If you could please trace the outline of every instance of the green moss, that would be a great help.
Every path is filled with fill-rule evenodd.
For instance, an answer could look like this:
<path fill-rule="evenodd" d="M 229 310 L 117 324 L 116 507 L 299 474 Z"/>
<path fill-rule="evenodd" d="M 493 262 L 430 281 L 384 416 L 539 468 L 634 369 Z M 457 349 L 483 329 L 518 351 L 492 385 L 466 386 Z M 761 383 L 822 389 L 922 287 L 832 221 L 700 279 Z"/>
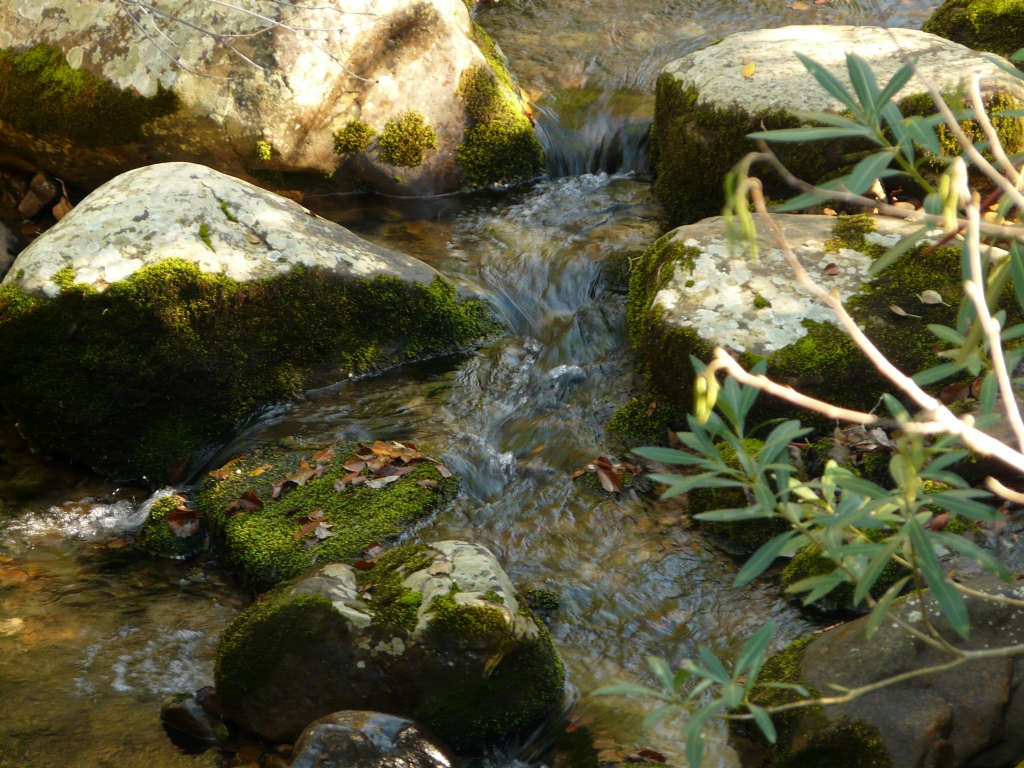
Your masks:
<path fill-rule="evenodd" d="M 264 140 L 258 140 L 255 144 L 252 154 L 252 158 L 261 162 L 269 162 L 272 158 L 272 145 L 268 142 Z"/>
<path fill-rule="evenodd" d="M 921 27 L 925 31 L 949 39 L 973 49 L 992 52 L 1002 56 L 1008 56 L 1024 46 L 1024 3 L 1019 0 L 946 0 Z"/>
<path fill-rule="evenodd" d="M 200 238 L 211 251 L 216 252 L 216 250 L 213 245 L 210 236 L 210 232 L 208 227 L 205 223 L 201 223 L 198 232 Z"/>
<path fill-rule="evenodd" d="M 377 133 L 370 125 L 355 121 L 350 121 L 344 128 L 334 133 L 334 151 L 339 154 L 357 154 L 363 151 Z"/>
<path fill-rule="evenodd" d="M 454 497 L 459 483 L 454 477 L 445 479 L 431 462 L 421 462 L 414 471 L 379 489 L 353 484 L 338 492 L 332 484 L 348 473 L 342 462 L 354 456 L 354 446 L 339 446 L 337 457 L 330 462 L 321 476 L 272 500 L 272 483 L 297 470 L 303 455 L 269 446 L 249 451 L 243 460 L 232 466 L 227 478 L 219 481 L 209 476 L 195 502 L 195 507 L 208 517 L 229 561 L 241 575 L 245 587 L 259 592 L 276 583 L 296 576 L 316 562 L 320 564 L 356 559 L 372 543 L 392 539 Z M 259 511 L 226 516 L 223 510 L 246 490 L 253 490 L 266 505 Z M 331 537 L 318 542 L 312 530 L 299 536 L 305 517 L 322 510 L 324 522 L 330 524 Z M 434 480 L 439 484 L 432 489 L 417 484 L 418 480 Z M 271 468 L 251 478 L 249 473 L 268 464 Z M 304 458 L 315 465 L 310 456 Z"/>
<path fill-rule="evenodd" d="M 203 550 L 208 528 L 205 519 L 200 518 L 198 533 L 183 538 L 176 535 L 170 530 L 167 521 L 168 515 L 177 509 L 180 502 L 172 496 L 166 496 L 155 502 L 152 506 L 148 517 L 138 532 L 136 544 L 149 552 L 166 557 L 183 558 L 197 554 Z"/>
<path fill-rule="evenodd" d="M 770 130 L 795 127 L 801 124 L 799 119 L 783 111 L 766 111 L 751 115 L 731 109 L 725 110 L 699 103 L 697 91 L 684 89 L 679 81 L 665 73 L 657 80 L 655 114 L 651 137 L 651 160 L 655 175 L 654 191 L 675 222 L 685 223 L 720 214 L 724 203 L 724 179 L 743 156 L 757 148 L 745 135 L 764 129 Z M 841 161 L 841 152 L 817 142 L 805 145 L 781 144 L 773 147 L 786 167 L 801 179 L 816 181 Z M 759 166 L 756 173 L 764 183 L 766 196 L 770 199 L 790 198 L 793 191 L 770 168 Z"/>
<path fill-rule="evenodd" d="M 482 599 L 499 604 L 504 604 L 504 598 L 498 593 L 493 590 L 490 590 L 483 595 Z"/>
<path fill-rule="evenodd" d="M 109 82 L 84 69 L 75 69 L 68 65 L 63 52 L 55 47 L 39 45 L 19 53 L 9 50 L 0 51 L 0 118 L 15 128 L 37 136 L 60 136 L 84 146 L 122 145 L 140 141 L 143 126 L 157 119 L 174 113 L 181 106 L 178 94 L 159 85 L 153 97 L 141 97 L 118 89 Z"/>
<path fill-rule="evenodd" d="M 607 426 L 607 432 L 610 438 L 625 448 L 647 445 L 659 445 L 667 442 L 667 430 L 673 425 L 684 423 L 685 417 L 676 410 L 664 407 L 658 407 L 648 415 L 651 401 L 644 398 L 632 398 L 628 403 L 617 410 Z"/>
<path fill-rule="evenodd" d="M 372 569 L 361 571 L 357 574 L 357 582 L 360 589 L 373 595 L 372 606 L 374 612 L 373 625 L 384 635 L 395 627 L 411 633 L 415 628 L 418 620 L 418 611 L 422 601 L 422 594 L 408 589 L 402 583 L 408 574 L 429 566 L 433 561 L 424 544 L 400 546 L 385 553 Z"/>
<path fill-rule="evenodd" d="M 875 232 L 877 228 L 872 216 L 867 214 L 859 214 L 848 216 L 839 216 L 836 220 L 831 237 L 825 241 L 825 253 L 837 253 L 844 248 L 853 249 L 876 259 L 884 255 L 887 249 L 882 245 L 868 241 L 866 235 Z"/>
<path fill-rule="evenodd" d="M 785 711 L 772 717 L 778 735 L 776 744 L 768 744 L 758 730 L 735 722 L 733 728 L 745 733 L 761 745 L 775 768 L 891 768 L 892 763 L 878 729 L 863 721 L 850 722 L 847 718 L 829 719 L 821 707 Z M 802 659 L 807 646 L 816 638 L 812 635 L 797 639 L 783 650 L 767 659 L 758 678 L 762 682 L 775 682 L 806 686 L 812 697 L 819 697 L 821 693 L 803 680 Z M 795 691 L 784 689 L 760 689 L 751 699 L 758 705 L 764 707 L 778 706 L 801 698 Z"/>
<path fill-rule="evenodd" d="M 439 278 L 429 285 L 410 284 L 391 276 L 337 281 L 303 268 L 285 276 L 245 284 L 203 272 L 193 263 L 171 259 L 143 269 L 99 294 L 86 286 L 69 286 L 53 301 L 24 295 L 14 284 L 0 288 L 0 402 L 34 444 L 118 478 L 146 477 L 155 484 L 165 482 L 171 463 L 187 461 L 199 447 L 218 443 L 257 408 L 297 395 L 313 368 L 327 366 L 363 374 L 397 362 L 452 350 L 499 330 L 488 308 L 478 301 L 458 301 L 455 287 Z"/>
<path fill-rule="evenodd" d="M 532 126 L 515 97 L 511 81 L 507 86 L 501 77 L 490 69 L 478 66 L 468 68 L 463 72 L 457 92 L 464 100 L 471 125 L 465 130 L 463 143 L 456 150 L 459 163 L 463 170 L 463 187 L 471 188 L 495 184 L 509 184 L 536 177 L 543 170 L 543 152 Z"/>
<path fill-rule="evenodd" d="M 411 110 L 404 113 L 398 120 L 389 119 L 379 141 L 380 157 L 382 162 L 399 167 L 417 167 L 424 163 L 427 150 L 438 150 L 438 144 L 436 132 L 425 120 L 422 114 Z"/>
<path fill-rule="evenodd" d="M 232 214 L 230 210 L 226 201 L 220 201 L 220 207 L 226 218 L 230 221 L 237 224 L 239 220 Z"/>
<path fill-rule="evenodd" d="M 764 309 L 771 308 L 771 302 L 759 294 L 754 294 L 753 305 L 755 309 Z"/>
<path fill-rule="evenodd" d="M 780 516 L 739 522 L 698 521 L 701 528 L 713 542 L 727 551 L 739 555 L 749 555 L 769 540 L 791 529 L 787 521 Z M 688 507 L 691 517 L 704 512 L 723 509 L 745 508 L 750 504 L 741 490 L 732 488 L 704 488 L 691 491 L 688 496 Z M 730 446 L 724 443 L 718 443 L 717 447 L 727 465 L 736 469 L 740 466 L 736 453 Z M 763 444 L 760 440 L 749 438 L 743 442 L 746 450 L 756 457 Z"/>
<path fill-rule="evenodd" d="M 515 83 L 507 67 L 503 56 L 494 42 L 482 27 L 476 21 L 471 21 L 469 37 L 477 46 L 487 62 L 491 70 L 505 88 L 514 93 L 516 89 Z"/>
<path fill-rule="evenodd" d="M 532 611 L 545 613 L 557 610 L 560 604 L 560 597 L 558 592 L 552 589 L 541 587 L 531 587 L 523 590 L 522 595 L 523 599 L 527 605 Z"/>
<path fill-rule="evenodd" d="M 60 268 L 53 276 L 53 282 L 64 290 L 71 288 L 74 283 L 74 270 L 71 266 Z"/>

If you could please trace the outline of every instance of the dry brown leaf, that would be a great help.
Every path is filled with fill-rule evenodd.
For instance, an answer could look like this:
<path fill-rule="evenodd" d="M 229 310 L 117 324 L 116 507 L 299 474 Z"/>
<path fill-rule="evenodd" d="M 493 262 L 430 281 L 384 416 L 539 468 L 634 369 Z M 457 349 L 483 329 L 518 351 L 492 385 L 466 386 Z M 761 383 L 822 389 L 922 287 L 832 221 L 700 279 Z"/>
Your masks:
<path fill-rule="evenodd" d="M 368 570 L 374 566 L 374 562 L 364 560 L 360 560 L 353 563 L 353 568 L 361 570 Z"/>
<path fill-rule="evenodd" d="M 937 291 L 931 290 L 926 290 L 919 294 L 918 297 L 920 301 L 925 304 L 944 304 L 943 298 Z"/>
<path fill-rule="evenodd" d="M 611 739 L 604 738 L 593 741 L 593 748 L 600 750 L 610 749 L 614 750 L 619 748 L 619 744 Z"/>
<path fill-rule="evenodd" d="M 197 533 L 199 528 L 199 522 L 198 515 L 195 511 L 182 507 L 168 514 L 167 519 L 168 529 L 177 537 L 182 538 L 186 538 Z"/>
<path fill-rule="evenodd" d="M 790 3 L 787 7 L 792 10 L 802 11 L 807 10 L 810 6 L 806 2 L 802 2 L 802 0 L 796 0 Z"/>
<path fill-rule="evenodd" d="M 314 461 L 326 463 L 334 459 L 337 454 L 334 447 L 339 442 L 336 439 L 329 447 L 313 454 L 312 458 Z"/>
<path fill-rule="evenodd" d="M 624 762 L 628 756 L 628 753 L 624 750 L 619 749 L 619 750 L 608 749 L 598 752 L 597 758 L 599 762 L 618 763 Z"/>
<path fill-rule="evenodd" d="M 947 524 L 950 517 L 948 513 L 942 513 L 933 518 L 930 524 L 931 529 L 937 531 L 942 530 Z"/>
<path fill-rule="evenodd" d="M 823 214 L 829 216 L 837 216 L 837 212 L 833 209 L 828 207 L 824 207 L 826 208 L 823 208 Z"/>
<path fill-rule="evenodd" d="M 380 472 L 381 469 L 390 463 L 390 459 L 382 456 L 377 456 L 366 461 L 367 468 L 376 473 Z"/>
<path fill-rule="evenodd" d="M 644 748 L 628 755 L 628 760 L 632 762 L 652 762 L 662 764 L 667 762 L 665 755 L 655 750 L 648 748 Z"/>
<path fill-rule="evenodd" d="M 593 462 L 600 479 L 603 489 L 610 493 L 620 493 L 623 489 L 621 477 L 616 469 L 606 457 L 602 456 Z"/>
<path fill-rule="evenodd" d="M 649 419 L 658 407 L 657 401 L 652 401 L 648 408 L 647 415 Z"/>
<path fill-rule="evenodd" d="M 313 532 L 321 524 L 317 519 L 304 525 L 293 535 L 293 539 L 296 540 Z"/>
<path fill-rule="evenodd" d="M 357 454 L 361 456 L 369 456 L 373 455 L 373 451 L 367 446 L 361 443 L 357 444 Z"/>
<path fill-rule="evenodd" d="M 214 470 L 209 473 L 210 477 L 217 481 L 221 481 L 226 479 L 231 475 L 230 471 L 226 470 Z"/>
<path fill-rule="evenodd" d="M 348 482 L 342 478 L 334 480 L 333 487 L 335 491 L 340 491 L 344 490 Z"/>
<path fill-rule="evenodd" d="M 238 500 L 239 508 L 245 511 L 258 511 L 263 509 L 264 505 L 254 490 L 250 489 L 244 492 Z"/>
<path fill-rule="evenodd" d="M 62 196 L 59 201 L 52 210 L 53 215 L 57 221 L 61 221 L 74 207 L 70 202 L 66 196 Z"/>
<path fill-rule="evenodd" d="M 949 405 L 955 402 L 969 399 L 971 391 L 971 384 L 967 382 L 959 382 L 948 385 L 941 390 L 940 395 L 940 400 L 945 405 Z"/>
<path fill-rule="evenodd" d="M 841 273 L 841 269 L 836 263 L 830 263 L 824 267 L 823 272 L 824 275 L 831 276 L 837 275 Z"/>
<path fill-rule="evenodd" d="M 343 467 L 350 472 L 357 473 L 361 472 L 362 470 L 366 468 L 366 462 L 361 460 L 351 459 L 344 462 Z"/>
<path fill-rule="evenodd" d="M 570 478 L 574 480 L 577 479 L 587 473 L 588 469 L 586 467 L 576 471 L 571 474 Z"/>
<path fill-rule="evenodd" d="M 741 68 L 741 75 L 745 78 L 752 78 L 756 70 L 756 66 L 754 62 L 748 62 Z"/>
<path fill-rule="evenodd" d="M 127 542 L 122 539 L 116 539 L 105 544 L 108 549 L 119 549 L 127 546 Z"/>
<path fill-rule="evenodd" d="M 29 576 L 26 571 L 19 569 L 7 569 L 3 570 L 0 570 L 0 583 L 12 584 L 13 583 L 20 583 L 28 580 Z"/>
<path fill-rule="evenodd" d="M 367 486 L 373 489 L 379 489 L 390 483 L 394 482 L 400 479 L 400 476 L 396 475 L 378 478 L 367 481 Z"/>
<path fill-rule="evenodd" d="M 889 309 L 894 313 L 902 317 L 911 317 L 921 319 L 921 316 L 916 315 L 908 313 L 900 307 L 894 303 L 889 305 Z"/>
<path fill-rule="evenodd" d="M 323 540 L 335 535 L 328 530 L 333 526 L 330 524 L 321 522 L 317 527 L 314 532 L 315 535 L 318 540 Z"/>
<path fill-rule="evenodd" d="M 268 470 L 273 468 L 273 465 L 268 464 L 264 464 L 248 473 L 248 477 L 254 477 L 258 476 L 262 474 Z"/>
<path fill-rule="evenodd" d="M 669 446 L 675 448 L 680 445 L 680 441 L 676 432 L 670 428 L 666 427 L 667 433 L 668 442 Z"/>
<path fill-rule="evenodd" d="M 533 455 L 537 454 L 541 452 L 545 449 L 545 444 L 540 444 L 529 452 L 527 455 Z"/>
<path fill-rule="evenodd" d="M 305 460 L 300 460 L 299 469 L 285 477 L 285 481 L 294 483 L 299 486 L 303 486 L 311 479 L 315 476 L 316 472 Z"/>
<path fill-rule="evenodd" d="M 975 399 L 980 399 L 981 386 L 983 381 L 981 377 L 978 377 L 970 382 L 970 395 Z"/>
<path fill-rule="evenodd" d="M 426 479 L 416 480 L 416 484 L 422 487 L 429 488 L 434 488 L 439 485 L 438 481 L 434 480 Z"/>

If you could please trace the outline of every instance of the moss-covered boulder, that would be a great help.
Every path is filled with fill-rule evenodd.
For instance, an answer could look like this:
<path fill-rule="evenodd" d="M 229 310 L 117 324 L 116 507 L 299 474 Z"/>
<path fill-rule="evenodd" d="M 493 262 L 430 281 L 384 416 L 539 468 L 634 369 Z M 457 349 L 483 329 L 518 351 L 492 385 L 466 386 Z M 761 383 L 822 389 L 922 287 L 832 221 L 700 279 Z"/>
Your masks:
<path fill-rule="evenodd" d="M 536 176 L 539 146 L 514 87 L 501 94 L 508 111 L 501 127 L 474 129 L 457 86 L 467 72 L 482 69 L 508 79 L 499 51 L 476 24 L 463 0 L 358 0 L 307 11 L 297 29 L 276 25 L 296 23 L 288 4 L 269 3 L 259 14 L 208 3 L 181 3 L 157 25 L 142 15 L 135 24 L 116 0 L 35 0 L 27 5 L 0 4 L 0 146 L 67 181 L 92 188 L 125 171 L 163 160 L 190 160 L 279 190 L 372 189 L 403 196 L 454 192 L 464 185 Z M 425 129 L 416 132 L 388 131 L 410 115 Z M 387 152 L 388 138 L 402 141 L 403 153 Z M 532 153 L 524 166 L 524 146 Z"/>
<path fill-rule="evenodd" d="M 913 679 L 866 694 L 842 705 L 791 710 L 773 717 L 779 735 L 775 745 L 764 744 L 772 765 L 782 768 L 825 766 L 832 768 L 899 768 L 903 766 L 984 766 L 1014 768 L 1024 757 L 1024 734 L 1018 726 L 1024 709 L 1024 688 L 1018 684 L 1024 663 L 1008 658 L 972 662 L 956 669 Z M 921 643 L 887 620 L 869 642 L 865 637 L 866 617 L 799 640 L 766 661 L 759 680 L 803 684 L 815 696 L 831 694 L 830 683 L 855 689 L 914 669 L 949 662 L 950 655 Z M 1024 630 L 1024 618 L 1014 607 L 977 599 L 966 600 L 972 627 L 969 641 L 963 641 L 939 615 L 935 602 L 928 594 L 926 602 L 934 627 L 955 647 L 974 650 L 1013 644 Z M 904 620 L 921 627 L 922 610 L 915 596 L 896 601 L 892 610 Z M 774 706 L 799 698 L 793 691 L 767 688 L 753 699 L 759 706 Z M 986 575 L 970 582 L 971 588 L 1010 596 L 1015 588 Z"/>
<path fill-rule="evenodd" d="M 740 246 L 732 252 L 720 217 L 675 229 L 654 243 L 632 269 L 627 316 L 629 339 L 645 393 L 638 402 L 657 402 L 669 414 L 685 414 L 692 408 L 694 372 L 689 355 L 708 360 L 715 345 L 732 350 L 748 368 L 766 356 L 770 378 L 830 403 L 866 411 L 874 408 L 881 394 L 892 389 L 839 326 L 831 310 L 799 289 L 785 260 L 760 221 L 756 221 L 760 258 L 756 264 Z M 923 257 L 927 243 L 920 244 L 873 280 L 868 278 L 869 265 L 914 226 L 896 219 L 869 216 L 835 217 L 807 215 L 781 215 L 774 217 L 807 270 L 824 288 L 838 290 L 849 311 L 881 351 L 904 372 L 912 374 L 943 362 L 935 353 L 945 346 L 927 328 L 928 323 L 955 326 L 957 308 L 962 295 L 961 250 L 944 246 Z M 765 419 L 786 415 L 833 429 L 826 420 L 762 394 L 748 420 L 751 428 Z M 657 430 L 645 428 L 644 416 L 635 407 L 611 421 L 624 441 L 636 443 Z M 1008 326 L 1019 321 L 1020 311 L 1009 287 L 999 304 L 1008 311 Z M 918 297 L 926 290 L 937 291 L 945 303 L 926 304 Z M 670 428 L 685 428 L 685 420 L 678 416 Z M 649 418 L 661 418 L 658 407 Z"/>
<path fill-rule="evenodd" d="M 342 709 L 375 710 L 417 719 L 455 749 L 471 748 L 519 734 L 537 723 L 561 695 L 565 673 L 545 627 L 534 618 L 491 553 L 482 546 L 456 541 L 440 541 L 425 545 L 407 545 L 387 552 L 371 567 L 357 571 L 344 564 L 320 565 L 275 590 L 239 616 L 220 637 L 216 669 L 216 688 L 230 718 L 269 739 L 292 741 L 310 721 Z"/>
<path fill-rule="evenodd" d="M 459 482 L 448 470 L 410 449 L 396 449 L 393 443 L 375 443 L 380 456 L 353 444 L 339 445 L 317 451 L 293 451 L 274 446 L 259 446 L 208 475 L 192 506 L 208 520 L 231 565 L 236 569 L 246 587 L 257 593 L 281 581 L 294 578 L 314 564 L 354 560 L 374 543 L 391 540 L 455 497 Z M 242 496 L 259 501 L 241 506 Z M 390 459 L 388 453 L 408 459 Z"/>
<path fill-rule="evenodd" d="M 101 187 L 22 253 L 0 287 L 0 407 L 16 418 L 24 435 L 39 448 L 69 457 L 118 478 L 146 478 L 155 484 L 182 477 L 197 448 L 223 440 L 239 421 L 266 404 L 296 395 L 311 380 L 325 382 L 460 348 L 498 330 L 490 312 L 479 300 L 460 300 L 454 286 L 421 261 L 368 243 L 335 224 L 313 216 L 296 203 L 199 165 L 168 163 L 129 172 Z"/>
<path fill-rule="evenodd" d="M 713 45 L 667 64 L 658 79 L 652 146 L 656 194 L 676 220 L 688 223 L 720 212 L 724 203 L 723 183 L 726 175 L 745 154 L 757 148 L 745 135 L 759 131 L 800 126 L 796 112 L 843 112 L 847 109 L 818 85 L 794 54 L 802 53 L 818 61 L 850 88 L 845 61 L 846 52 L 855 51 L 870 63 L 880 84 L 885 82 L 902 66 L 904 54 L 915 59 L 918 73 L 944 91 L 954 91 L 966 72 L 977 72 L 989 97 L 998 92 L 1024 103 L 1024 85 L 975 52 L 939 37 L 915 30 L 866 27 L 805 25 L 736 33 Z M 813 183 L 849 164 L 848 152 L 871 148 L 840 141 L 775 145 L 779 157 L 795 175 Z M 768 197 L 776 199 L 790 197 L 795 193 L 767 168 L 759 167 L 754 171 L 764 181 Z M 920 81 L 914 78 L 896 96 L 900 100 L 926 92 Z M 1024 141 L 1018 128 L 1005 136 L 1013 152 L 1024 148 Z M 752 77 L 741 74 L 749 61 L 756 65 Z"/>
<path fill-rule="evenodd" d="M 147 514 L 136 535 L 136 544 L 152 554 L 179 559 L 187 558 L 208 548 L 210 531 L 206 519 L 188 511 L 183 497 L 161 491 L 157 497 L 145 503 L 140 511 Z M 178 524 L 175 515 L 176 511 L 183 513 L 184 520 Z"/>
<path fill-rule="evenodd" d="M 992 52 L 1002 56 L 1009 56 L 1024 47 L 1024 3 L 1019 0 L 946 0 L 921 27 L 924 31 L 956 42 L 976 50 Z"/>

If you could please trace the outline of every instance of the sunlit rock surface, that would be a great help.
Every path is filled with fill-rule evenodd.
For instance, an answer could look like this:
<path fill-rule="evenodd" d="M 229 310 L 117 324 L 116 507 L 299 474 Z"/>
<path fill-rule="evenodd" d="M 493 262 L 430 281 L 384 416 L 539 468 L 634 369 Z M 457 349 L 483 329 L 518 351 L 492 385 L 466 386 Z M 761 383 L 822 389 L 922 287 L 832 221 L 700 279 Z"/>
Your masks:
<path fill-rule="evenodd" d="M 292 768 L 319 768 L 335 765 L 350 768 L 386 768 L 391 765 L 406 768 L 459 768 L 459 760 L 421 726 L 412 720 L 378 712 L 344 711 L 334 713 L 313 722 L 305 729 L 295 745 Z"/>

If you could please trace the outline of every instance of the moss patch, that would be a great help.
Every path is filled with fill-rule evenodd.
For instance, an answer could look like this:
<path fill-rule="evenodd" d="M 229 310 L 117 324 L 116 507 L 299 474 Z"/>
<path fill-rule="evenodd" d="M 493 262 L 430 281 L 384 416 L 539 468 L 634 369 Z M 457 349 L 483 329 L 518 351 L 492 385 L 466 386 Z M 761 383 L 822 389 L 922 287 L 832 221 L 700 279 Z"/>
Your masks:
<path fill-rule="evenodd" d="M 382 162 L 398 167 L 416 167 L 424 164 L 427 150 L 438 150 L 438 144 L 436 132 L 425 120 L 422 114 L 410 110 L 404 113 L 398 120 L 389 119 L 379 141 L 380 157 Z"/>
<path fill-rule="evenodd" d="M 178 94 L 159 85 L 153 97 L 141 97 L 118 89 L 109 82 L 83 69 L 74 69 L 68 64 L 62 51 L 56 47 L 40 45 L 19 53 L 9 50 L 0 50 L 0 118 L 15 128 L 37 136 L 60 136 L 84 146 L 122 145 L 140 141 L 143 126 L 161 117 L 172 114 L 181 106 Z"/>
<path fill-rule="evenodd" d="M 1024 3 L 1020 0 L 946 0 L 923 25 L 923 31 L 943 37 L 976 50 L 993 52 L 999 55 L 1009 56 L 1024 46 Z"/>
<path fill-rule="evenodd" d="M 170 530 L 167 521 L 168 515 L 177 509 L 180 502 L 172 496 L 166 496 L 156 501 L 151 507 L 149 516 L 140 529 L 136 539 L 137 545 L 156 555 L 175 558 L 185 558 L 197 554 L 203 550 L 208 528 L 205 519 L 201 518 L 197 533 L 187 537 L 179 537 Z"/>
<path fill-rule="evenodd" d="M 439 278 L 429 285 L 410 284 L 391 276 L 336 281 L 311 270 L 298 270 L 286 276 L 246 283 L 204 273 L 192 262 L 170 259 L 145 269 L 99 293 L 84 285 L 69 286 L 54 301 L 27 296 L 10 284 L 0 291 L 0 402 L 34 444 L 120 478 L 146 477 L 154 484 L 166 482 L 172 464 L 187 462 L 198 447 L 222 441 L 240 421 L 264 405 L 297 395 L 313 368 L 328 367 L 363 373 L 402 361 L 452 350 L 497 331 L 499 327 L 484 303 L 458 300 L 455 287 Z"/>
<path fill-rule="evenodd" d="M 334 151 L 339 154 L 357 154 L 363 151 L 377 133 L 370 125 L 355 121 L 350 121 L 344 128 L 334 133 Z"/>
<path fill-rule="evenodd" d="M 229 562 L 237 569 L 246 587 L 258 592 L 277 582 L 295 577 L 315 563 L 321 564 L 356 559 L 370 544 L 391 539 L 454 497 L 459 484 L 455 477 L 444 479 L 432 462 L 421 462 L 414 471 L 379 489 L 352 484 L 337 492 L 333 483 L 348 474 L 342 463 L 355 455 L 354 446 L 338 446 L 337 457 L 328 462 L 321 476 L 273 500 L 272 483 L 299 469 L 301 459 L 315 466 L 311 457 L 273 447 L 257 448 L 229 468 L 227 477 L 221 481 L 208 476 L 194 506 L 208 517 L 219 540 L 224 544 Z M 263 510 L 227 515 L 224 510 L 246 490 L 253 490 L 265 505 Z M 330 524 L 331 537 L 318 542 L 312 529 L 299 535 L 308 516 L 322 510 L 324 522 Z M 433 480 L 439 484 L 432 488 L 418 485 L 417 480 Z M 269 464 L 270 468 L 252 478 L 250 473 Z"/>

